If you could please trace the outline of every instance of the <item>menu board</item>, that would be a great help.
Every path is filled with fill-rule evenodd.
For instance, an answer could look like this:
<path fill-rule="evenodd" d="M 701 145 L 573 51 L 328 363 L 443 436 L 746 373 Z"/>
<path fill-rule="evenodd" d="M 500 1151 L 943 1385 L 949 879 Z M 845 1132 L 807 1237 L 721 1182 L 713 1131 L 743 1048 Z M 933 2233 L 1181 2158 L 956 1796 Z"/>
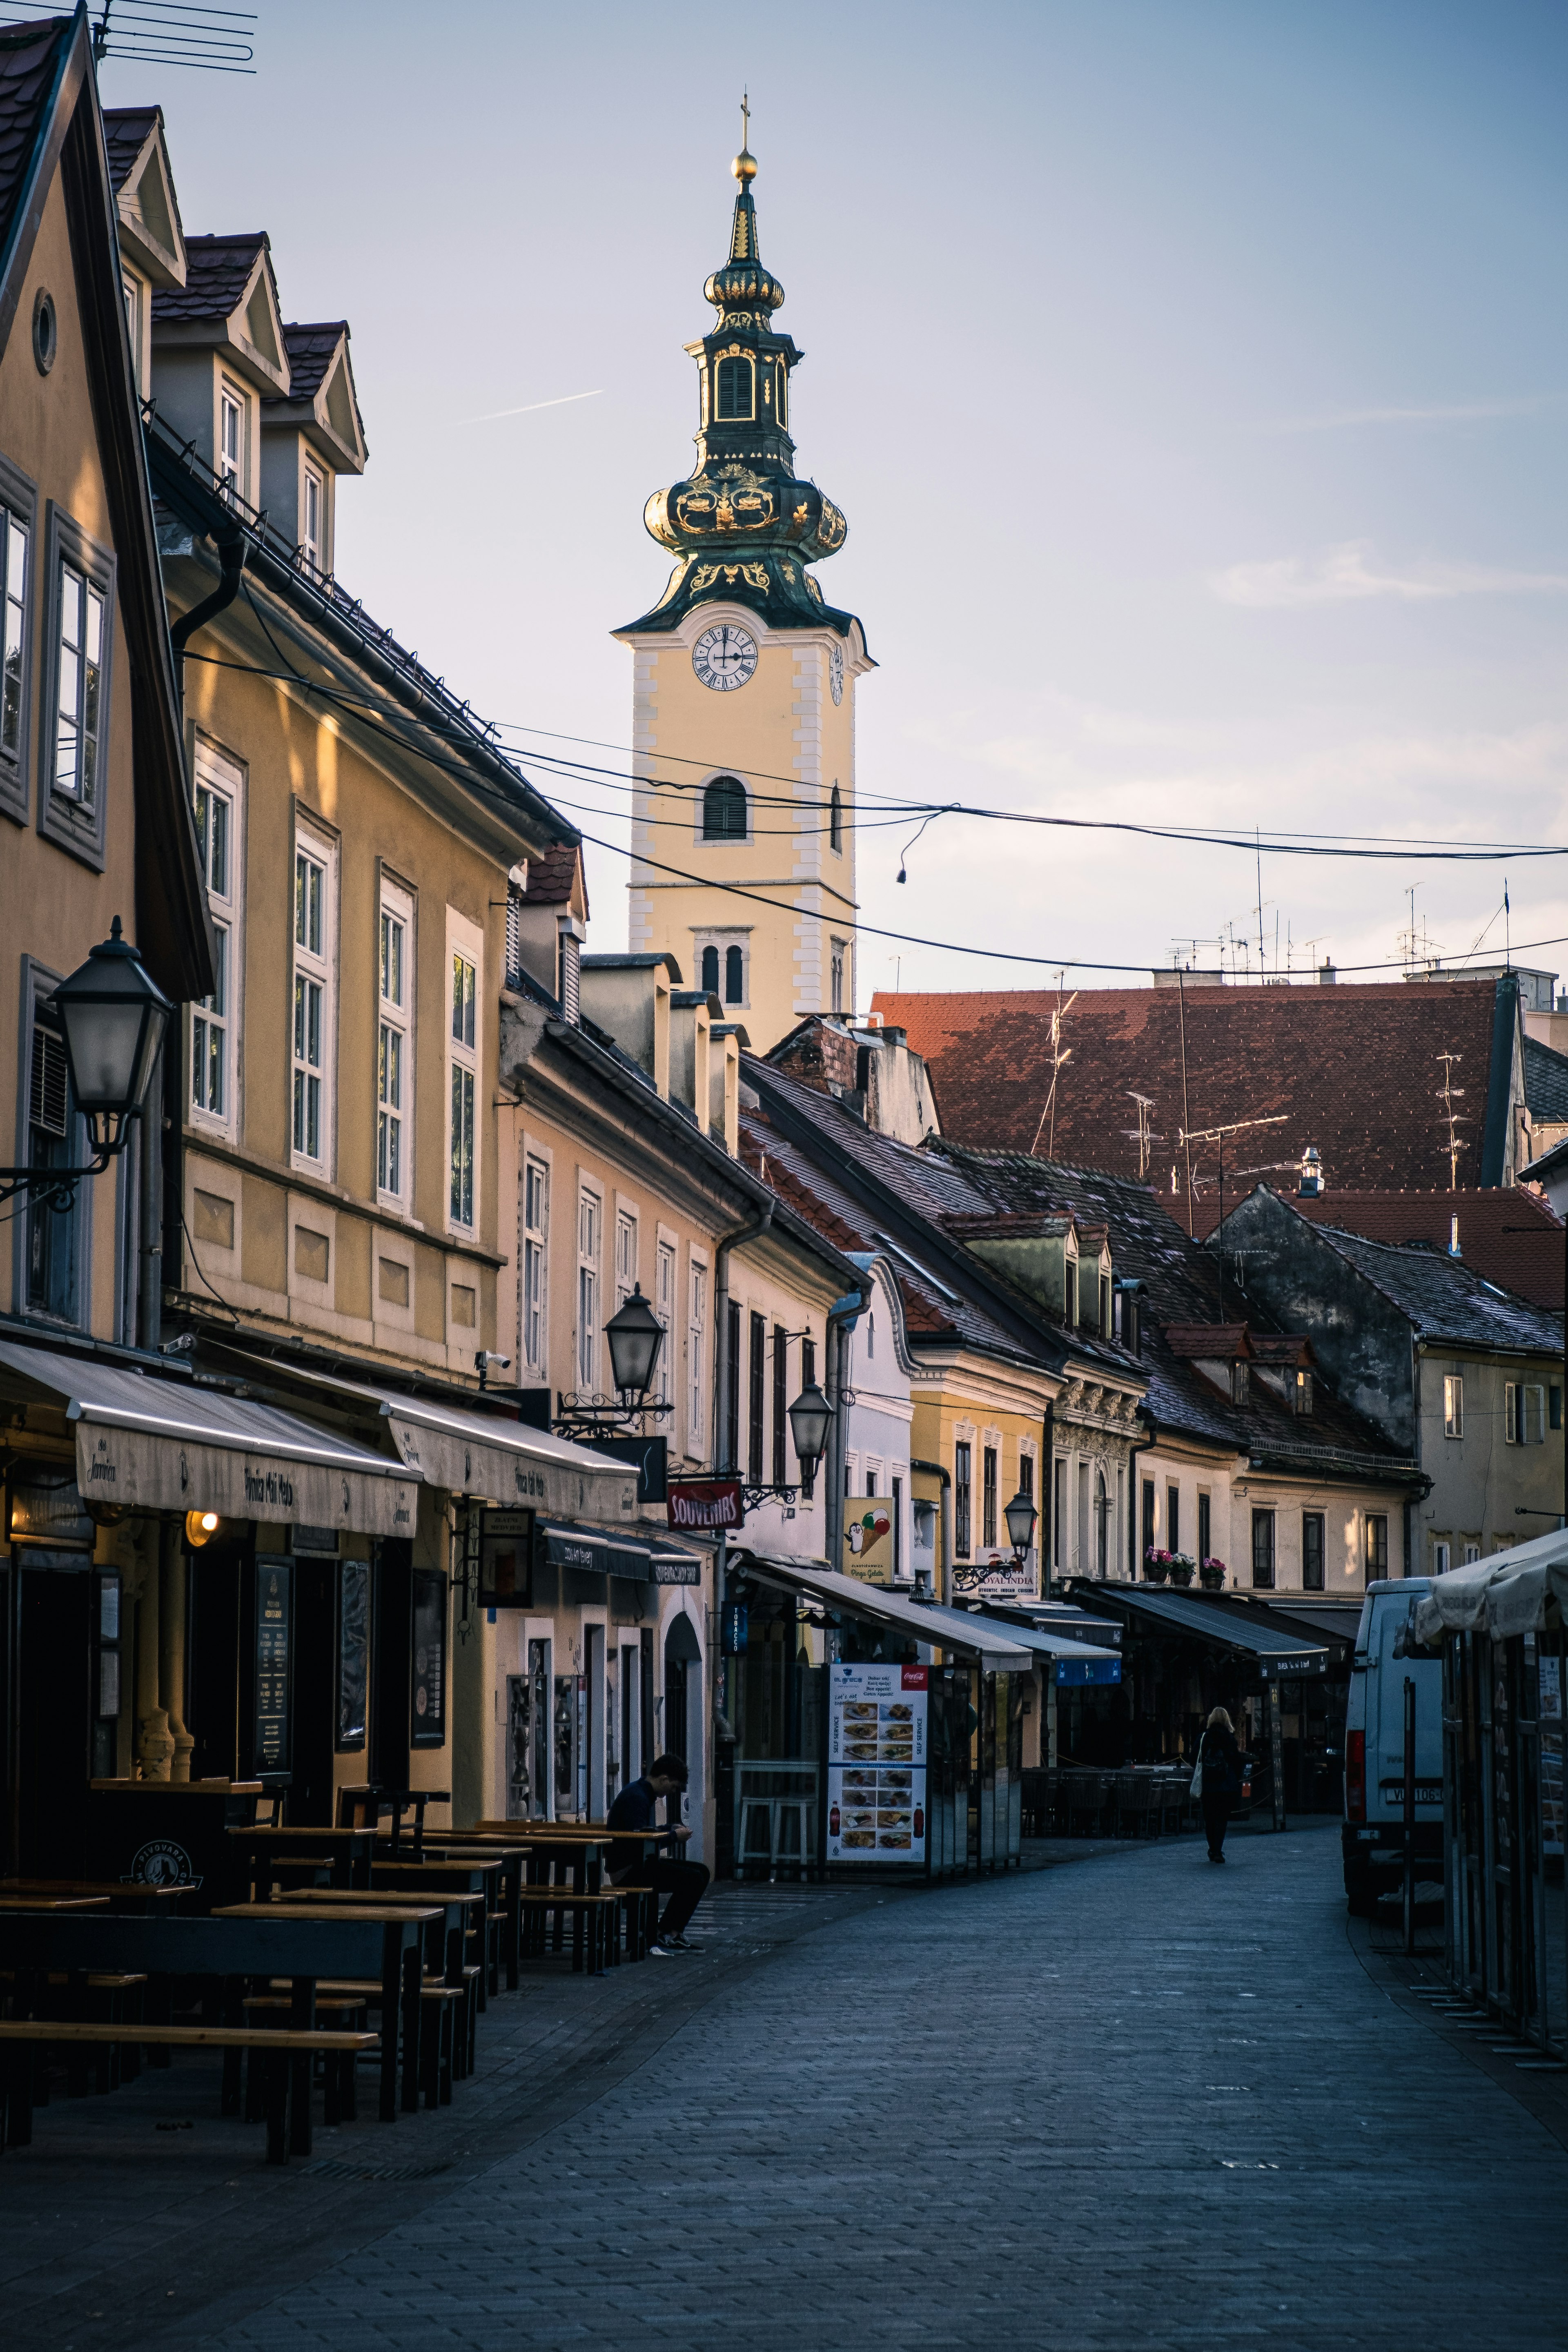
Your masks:
<path fill-rule="evenodd" d="M 829 1727 L 826 1858 L 905 1864 L 924 1862 L 926 1835 L 926 1757 L 929 1668 L 922 1665 L 833 1664 L 829 1670 Z"/>
<path fill-rule="evenodd" d="M 256 1599 L 253 1769 L 258 1773 L 288 1770 L 289 1762 L 289 1681 L 291 1559 L 257 1554 L 255 1565 Z"/>

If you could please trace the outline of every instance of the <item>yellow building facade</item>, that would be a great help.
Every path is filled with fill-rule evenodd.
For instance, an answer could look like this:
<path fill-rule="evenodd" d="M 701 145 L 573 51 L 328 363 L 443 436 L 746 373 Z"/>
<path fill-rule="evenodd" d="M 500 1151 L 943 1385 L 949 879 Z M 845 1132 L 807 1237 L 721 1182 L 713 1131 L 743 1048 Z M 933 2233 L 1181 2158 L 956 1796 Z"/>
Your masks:
<path fill-rule="evenodd" d="M 732 167 L 739 181 L 729 258 L 703 289 L 718 314 L 713 332 L 688 346 L 700 375 L 699 463 L 694 475 L 649 498 L 644 524 L 678 558 L 663 595 L 649 612 L 614 634 L 633 651 L 635 784 L 629 937 L 632 952 L 673 954 L 689 985 L 709 989 L 764 1052 L 808 1013 L 852 1013 L 855 1000 L 855 697 L 858 680 L 872 667 L 858 619 L 826 604 L 808 567 L 842 548 L 848 530 L 842 513 L 812 484 L 796 481 L 789 425 L 792 375 L 803 354 L 771 323 L 784 289 L 760 262 L 752 184 L 757 164 L 744 150 Z"/>

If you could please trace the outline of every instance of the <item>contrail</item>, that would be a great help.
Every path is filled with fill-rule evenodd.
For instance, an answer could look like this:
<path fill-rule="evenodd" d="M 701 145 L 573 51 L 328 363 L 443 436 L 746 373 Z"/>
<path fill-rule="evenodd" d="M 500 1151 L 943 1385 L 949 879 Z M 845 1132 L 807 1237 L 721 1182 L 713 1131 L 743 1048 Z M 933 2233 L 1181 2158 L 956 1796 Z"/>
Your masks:
<path fill-rule="evenodd" d="M 604 387 L 595 390 L 555 398 L 460 421 L 463 425 L 500 420 L 539 410 L 601 395 Z"/>

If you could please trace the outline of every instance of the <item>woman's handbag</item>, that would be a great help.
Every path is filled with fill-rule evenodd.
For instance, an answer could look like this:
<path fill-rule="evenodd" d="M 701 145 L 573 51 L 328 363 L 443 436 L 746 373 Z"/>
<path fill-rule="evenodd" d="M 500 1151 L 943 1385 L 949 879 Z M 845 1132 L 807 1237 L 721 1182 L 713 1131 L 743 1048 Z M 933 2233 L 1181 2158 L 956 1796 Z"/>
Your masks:
<path fill-rule="evenodd" d="M 1189 1794 L 1195 1799 L 1201 1798 L 1204 1782 L 1204 1771 L 1201 1743 L 1198 1757 L 1193 1771 L 1189 1786 Z"/>

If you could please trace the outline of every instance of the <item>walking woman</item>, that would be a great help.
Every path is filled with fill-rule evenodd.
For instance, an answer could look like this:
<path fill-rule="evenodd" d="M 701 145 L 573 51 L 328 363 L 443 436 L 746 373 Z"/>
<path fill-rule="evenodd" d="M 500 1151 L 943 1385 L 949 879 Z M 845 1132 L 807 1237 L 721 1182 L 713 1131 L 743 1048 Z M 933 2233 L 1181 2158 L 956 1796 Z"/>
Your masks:
<path fill-rule="evenodd" d="M 1241 1790 L 1240 1756 L 1231 1719 L 1225 1708 L 1216 1706 L 1209 1716 L 1199 1750 L 1201 1771 L 1200 1796 L 1210 1863 L 1224 1864 L 1223 1847 L 1228 1818 Z"/>

